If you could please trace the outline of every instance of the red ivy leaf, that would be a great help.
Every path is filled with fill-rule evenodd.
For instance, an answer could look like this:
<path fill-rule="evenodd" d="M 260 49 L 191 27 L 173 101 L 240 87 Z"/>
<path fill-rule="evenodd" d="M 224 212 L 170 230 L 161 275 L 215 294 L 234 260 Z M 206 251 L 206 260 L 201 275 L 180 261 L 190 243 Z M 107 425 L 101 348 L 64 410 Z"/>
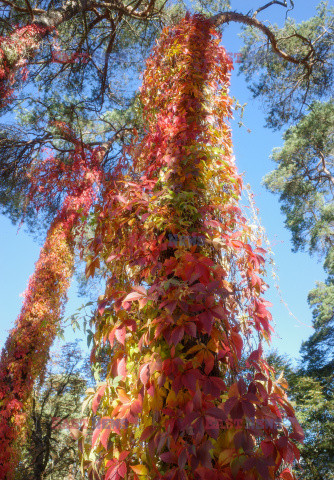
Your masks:
<path fill-rule="evenodd" d="M 124 478 L 127 472 L 127 467 L 125 462 L 123 461 L 122 461 L 119 466 L 117 472 L 121 478 Z"/>
<path fill-rule="evenodd" d="M 283 470 L 280 475 L 279 478 L 282 478 L 284 480 L 295 480 L 295 477 L 293 476 L 288 468 L 287 468 Z"/>
<path fill-rule="evenodd" d="M 140 370 L 140 378 L 144 386 L 145 385 L 148 383 L 150 377 L 150 373 L 149 364 L 147 363 L 142 366 Z"/>
<path fill-rule="evenodd" d="M 108 441 L 111 431 L 110 429 L 104 429 L 101 434 L 100 441 L 101 443 L 107 451 L 108 444 Z"/>
<path fill-rule="evenodd" d="M 92 410 L 94 414 L 95 414 L 106 389 L 106 385 L 103 385 L 98 388 L 97 392 L 94 397 L 92 403 Z"/>
<path fill-rule="evenodd" d="M 124 357 L 120 360 L 118 360 L 117 369 L 117 374 L 123 378 L 123 380 L 125 379 L 127 374 L 126 365 L 126 361 Z"/>
<path fill-rule="evenodd" d="M 181 342 L 181 341 L 184 336 L 184 327 L 182 326 L 176 326 L 178 327 L 174 328 L 170 336 L 170 342 L 175 345 L 176 345 Z"/>
<path fill-rule="evenodd" d="M 120 327 L 118 327 L 115 332 L 115 335 L 118 341 L 123 345 L 125 345 L 126 327 L 124 326 Z"/>

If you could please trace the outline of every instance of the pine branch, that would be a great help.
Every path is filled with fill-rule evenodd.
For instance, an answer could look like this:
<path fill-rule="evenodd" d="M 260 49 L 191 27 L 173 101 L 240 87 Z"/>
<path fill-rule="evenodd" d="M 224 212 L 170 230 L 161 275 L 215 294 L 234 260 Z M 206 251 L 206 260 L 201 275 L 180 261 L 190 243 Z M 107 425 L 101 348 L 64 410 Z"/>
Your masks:
<path fill-rule="evenodd" d="M 233 22 L 241 23 L 258 29 L 265 34 L 269 41 L 273 49 L 280 57 L 289 62 L 299 65 L 301 64 L 306 66 L 310 71 L 312 68 L 314 58 L 314 54 L 313 45 L 310 51 L 305 57 L 301 58 L 296 58 L 279 48 L 277 39 L 272 31 L 265 25 L 254 17 L 254 14 L 252 17 L 236 12 L 223 12 L 212 17 L 211 16 L 211 21 L 215 26 L 219 26 L 226 23 Z M 305 43 L 309 43 L 308 39 L 299 35 L 298 35 Z"/>

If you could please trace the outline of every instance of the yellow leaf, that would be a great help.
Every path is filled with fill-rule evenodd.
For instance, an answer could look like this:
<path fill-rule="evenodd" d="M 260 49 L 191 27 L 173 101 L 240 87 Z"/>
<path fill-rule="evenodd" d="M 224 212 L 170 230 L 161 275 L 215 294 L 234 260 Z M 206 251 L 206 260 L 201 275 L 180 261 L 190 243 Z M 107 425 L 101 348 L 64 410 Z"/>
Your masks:
<path fill-rule="evenodd" d="M 221 452 L 225 451 L 230 450 L 230 447 L 234 445 L 234 441 L 233 443 L 235 433 L 235 429 L 229 428 L 228 430 L 224 430 L 224 431 L 218 442 Z"/>
<path fill-rule="evenodd" d="M 172 390 L 170 390 L 166 399 L 166 403 L 169 405 L 170 404 L 175 404 L 176 399 L 176 395 L 174 391 Z"/>
<path fill-rule="evenodd" d="M 187 351 L 187 356 L 189 353 L 189 355 L 198 351 L 202 349 L 203 348 L 203 344 L 199 344 L 201 345 L 196 345 L 192 347 Z"/>
<path fill-rule="evenodd" d="M 230 463 L 232 459 L 234 454 L 235 454 L 235 450 L 233 449 L 226 449 L 221 452 L 219 456 L 219 460 L 218 461 L 220 465 L 225 465 Z"/>
<path fill-rule="evenodd" d="M 140 464 L 138 465 L 130 466 L 131 468 L 136 474 L 141 475 L 146 475 L 148 474 L 148 470 L 146 466 Z"/>

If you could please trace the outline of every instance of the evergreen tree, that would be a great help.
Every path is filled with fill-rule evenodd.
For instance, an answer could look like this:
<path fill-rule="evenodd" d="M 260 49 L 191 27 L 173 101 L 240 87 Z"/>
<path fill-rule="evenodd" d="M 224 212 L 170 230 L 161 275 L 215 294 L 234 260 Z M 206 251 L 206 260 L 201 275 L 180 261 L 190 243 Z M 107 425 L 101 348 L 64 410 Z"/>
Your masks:
<path fill-rule="evenodd" d="M 333 384 L 334 372 L 333 326 L 334 310 L 334 205 L 333 201 L 334 185 L 334 108 L 332 94 L 334 74 L 333 8 L 329 7 L 328 2 L 321 2 L 315 17 L 300 24 L 288 20 L 283 28 L 275 31 L 282 38 L 287 51 L 294 51 L 305 59 L 307 44 L 298 49 L 295 33 L 307 36 L 313 49 L 310 57 L 321 59 L 318 65 L 311 66 L 312 75 L 292 64 L 288 65 L 270 52 L 260 47 L 258 32 L 245 32 L 246 45 L 244 50 L 242 70 L 246 73 L 254 95 L 264 100 L 268 110 L 267 126 L 275 128 L 289 125 L 283 136 L 283 147 L 274 149 L 272 157 L 277 167 L 263 179 L 269 191 L 279 194 L 287 228 L 291 231 L 294 250 L 303 249 L 324 259 L 324 267 L 328 276 L 325 282 L 319 282 L 309 294 L 308 300 L 313 312 L 313 322 L 314 332 L 301 348 L 301 366 L 294 373 L 287 365 L 291 396 L 296 403 L 298 417 L 305 431 L 305 443 L 300 452 L 304 478 L 315 480 L 332 478 L 334 473 L 334 418 Z M 254 73 L 260 73 L 259 79 L 255 79 Z"/>

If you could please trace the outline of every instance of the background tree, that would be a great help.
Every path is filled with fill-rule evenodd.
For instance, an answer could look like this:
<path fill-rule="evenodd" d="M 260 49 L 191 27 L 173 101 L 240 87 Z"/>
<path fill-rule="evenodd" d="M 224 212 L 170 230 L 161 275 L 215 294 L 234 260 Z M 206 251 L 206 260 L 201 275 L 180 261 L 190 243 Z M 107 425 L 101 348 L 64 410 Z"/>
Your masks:
<path fill-rule="evenodd" d="M 80 467 L 77 460 L 77 441 L 70 431 L 75 432 L 82 426 L 83 416 L 81 406 L 87 387 L 91 382 L 91 377 L 89 369 L 85 368 L 85 364 L 77 343 L 63 345 L 59 354 L 53 352 L 42 380 L 36 383 L 31 398 L 31 408 L 28 419 L 28 427 L 24 444 L 20 446 L 23 451 L 16 473 L 15 480 L 27 479 L 36 480 L 46 479 L 63 480 L 70 472 L 75 479 L 81 478 Z"/>
<path fill-rule="evenodd" d="M 289 388 L 289 396 L 296 408 L 296 415 L 305 433 L 305 439 L 301 449 L 300 466 L 296 469 L 297 476 L 310 480 L 330 479 L 333 475 L 333 414 L 334 410 L 333 399 L 333 376 L 329 368 L 329 375 L 321 371 L 321 362 L 312 362 L 313 358 L 310 354 L 314 353 L 314 341 L 320 334 L 317 330 L 308 341 L 303 344 L 301 351 L 303 355 L 297 367 L 293 367 L 290 360 L 276 352 L 272 352 L 268 357 L 268 361 L 275 369 L 278 375 L 284 375 L 288 382 Z M 329 353 L 326 343 L 325 355 Z M 313 343 L 313 347 L 309 348 L 309 343 Z M 314 366 L 308 363 L 310 359 Z"/>
<path fill-rule="evenodd" d="M 289 19 L 283 28 L 275 31 L 287 51 L 311 59 L 311 76 L 306 68 L 303 72 L 291 63 L 289 65 L 263 46 L 260 34 L 254 30 L 247 30 L 244 35 L 245 43 L 241 68 L 250 82 L 253 94 L 264 101 L 267 111 L 267 125 L 274 129 L 289 126 L 283 136 L 284 144 L 273 151 L 272 157 L 277 167 L 263 179 L 269 190 L 280 195 L 281 208 L 286 220 L 286 226 L 291 231 L 294 250 L 303 249 L 324 259 L 324 267 L 328 276 L 325 282 L 319 282 L 309 295 L 308 299 L 313 312 L 314 333 L 301 347 L 301 365 L 290 378 L 291 394 L 298 406 L 299 418 L 306 434 L 305 444 L 301 451 L 305 477 L 310 479 L 331 478 L 333 474 L 333 381 L 334 371 L 333 326 L 334 298 L 333 293 L 334 253 L 333 246 L 334 206 L 333 202 L 334 172 L 334 111 L 332 94 L 333 86 L 334 27 L 333 10 L 327 2 L 320 2 L 315 18 L 298 24 Z M 304 44 L 296 43 L 299 34 L 308 39 Z M 320 62 L 316 65 L 312 63 L 317 57 Z M 311 46 L 313 51 L 305 52 Z"/>

